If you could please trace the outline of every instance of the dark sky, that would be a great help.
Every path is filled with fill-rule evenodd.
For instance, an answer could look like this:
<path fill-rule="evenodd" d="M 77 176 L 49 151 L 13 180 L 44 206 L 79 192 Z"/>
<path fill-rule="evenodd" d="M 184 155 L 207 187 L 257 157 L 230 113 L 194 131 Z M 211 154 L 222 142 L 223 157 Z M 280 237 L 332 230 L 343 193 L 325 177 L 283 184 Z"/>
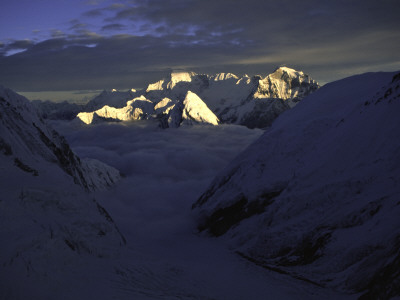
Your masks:
<path fill-rule="evenodd" d="M 159 79 L 171 70 L 186 70 L 201 73 L 233 72 L 238 75 L 268 74 L 281 64 L 306 72 L 321 83 L 368 71 L 391 71 L 400 69 L 400 0 L 355 1 L 349 0 L 244 0 L 140 0 L 127 1 L 93 0 L 89 1 L 65 0 L 14 0 L 1 3 L 0 34 L 0 83 L 18 91 L 36 91 L 79 90 L 111 88 L 125 89 L 143 87 L 148 83 Z"/>

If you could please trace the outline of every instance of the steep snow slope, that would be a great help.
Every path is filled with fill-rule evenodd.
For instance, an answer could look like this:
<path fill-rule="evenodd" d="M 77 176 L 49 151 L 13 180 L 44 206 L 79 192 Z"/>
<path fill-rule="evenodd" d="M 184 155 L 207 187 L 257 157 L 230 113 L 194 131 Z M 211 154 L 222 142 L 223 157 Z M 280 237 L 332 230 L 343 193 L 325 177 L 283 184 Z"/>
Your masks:
<path fill-rule="evenodd" d="M 400 231 L 400 124 L 398 116 L 400 109 L 400 75 L 392 73 L 368 73 L 328 84 L 302 101 L 300 105 L 282 115 L 264 135 L 239 156 L 216 178 L 208 189 L 193 206 L 199 217 L 199 229 L 208 231 L 215 236 L 224 235 L 238 253 L 259 265 L 322 285 L 342 290 L 362 292 L 365 298 L 387 298 L 400 295 L 399 277 L 400 257 L 399 251 Z"/>
<path fill-rule="evenodd" d="M 56 164 L 67 174 L 73 178 L 74 182 L 79 184 L 88 190 L 92 190 L 109 186 L 110 182 L 118 181 L 119 177 L 119 172 L 113 168 L 99 162 L 96 165 L 96 169 L 102 173 L 104 177 L 90 171 L 87 166 L 92 165 L 91 169 L 93 169 L 93 163 L 88 162 L 84 163 L 73 153 L 63 137 L 44 123 L 39 117 L 35 109 L 27 99 L 6 88 L 0 87 L 1 128 L 0 129 L 0 148 L 8 160 L 14 161 L 14 165 L 20 169 L 37 176 L 39 170 L 44 163 Z"/>
<path fill-rule="evenodd" d="M 183 102 L 183 107 L 182 118 L 184 124 L 202 123 L 207 124 L 218 125 L 219 121 L 217 117 L 214 114 L 207 106 L 194 92 L 188 91 L 186 96 Z"/>
<path fill-rule="evenodd" d="M 171 106 L 163 105 L 164 109 L 163 113 L 158 115 L 160 121 L 161 127 L 166 128 L 170 127 L 177 128 L 182 125 L 206 124 L 211 125 L 218 125 L 219 121 L 215 115 L 199 97 L 195 93 L 188 91 L 183 101 L 184 102 L 176 102 Z M 172 101 L 168 101 L 167 104 L 170 105 Z M 164 102 L 165 100 L 160 101 Z"/>
<path fill-rule="evenodd" d="M 66 141 L 40 119 L 28 100 L 8 89 L 0 87 L 0 237 L 2 243 L 0 250 L 0 299 L 52 299 L 59 298 L 61 293 L 67 293 L 69 297 L 77 297 L 85 290 L 95 291 L 96 280 L 88 279 L 89 275 L 85 267 L 101 263 L 103 257 L 117 255 L 125 240 L 104 208 L 88 195 L 87 190 L 101 189 L 113 185 L 120 176 L 117 170 L 95 160 L 80 160 L 71 150 Z M 70 290 L 71 286 L 77 287 L 78 294 Z"/>

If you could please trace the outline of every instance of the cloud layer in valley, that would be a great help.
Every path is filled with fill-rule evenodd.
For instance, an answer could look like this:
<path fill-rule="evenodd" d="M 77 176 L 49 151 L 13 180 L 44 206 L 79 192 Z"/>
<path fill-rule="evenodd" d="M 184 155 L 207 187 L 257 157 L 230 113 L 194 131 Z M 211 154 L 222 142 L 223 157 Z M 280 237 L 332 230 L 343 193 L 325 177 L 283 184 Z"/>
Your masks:
<path fill-rule="evenodd" d="M 175 212 L 190 211 L 191 206 L 208 186 L 216 174 L 220 171 L 237 155 L 253 141 L 261 135 L 263 131 L 258 129 L 251 130 L 243 126 L 230 125 L 210 126 L 185 126 L 175 129 L 161 129 L 157 127 L 157 123 L 139 122 L 130 123 L 104 124 L 87 126 L 58 122 L 54 123 L 57 130 L 66 136 L 74 151 L 81 157 L 95 158 L 115 167 L 121 171 L 125 177 L 119 182 L 115 188 L 105 192 L 101 192 L 98 196 L 111 211 L 115 215 L 125 214 L 121 218 L 129 218 L 128 222 L 133 230 L 144 232 L 143 226 L 152 226 L 157 218 L 167 226 L 180 226 L 182 221 L 187 222 L 191 225 L 182 226 L 183 230 L 192 230 L 194 225 L 192 219 L 184 219 L 180 216 L 175 217 Z M 153 222 L 143 222 L 147 218 L 151 218 Z M 140 228 L 135 229 L 133 224 L 140 224 Z M 156 234 L 149 228 L 148 233 Z"/>

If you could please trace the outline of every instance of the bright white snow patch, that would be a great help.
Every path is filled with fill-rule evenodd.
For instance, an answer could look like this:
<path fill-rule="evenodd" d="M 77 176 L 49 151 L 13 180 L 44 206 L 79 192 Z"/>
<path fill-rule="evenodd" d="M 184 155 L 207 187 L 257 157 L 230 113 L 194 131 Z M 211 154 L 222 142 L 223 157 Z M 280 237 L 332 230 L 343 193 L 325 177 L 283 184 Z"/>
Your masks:
<path fill-rule="evenodd" d="M 218 125 L 219 121 L 215 115 L 199 97 L 195 93 L 188 91 L 186 96 L 183 102 L 183 107 L 182 118 L 184 124 L 201 123 L 206 124 Z"/>
<path fill-rule="evenodd" d="M 177 83 L 184 82 L 190 82 L 192 81 L 192 77 L 196 75 L 196 73 L 192 72 L 172 72 L 170 81 L 167 85 L 168 90 L 169 89 L 173 89 L 176 85 Z"/>

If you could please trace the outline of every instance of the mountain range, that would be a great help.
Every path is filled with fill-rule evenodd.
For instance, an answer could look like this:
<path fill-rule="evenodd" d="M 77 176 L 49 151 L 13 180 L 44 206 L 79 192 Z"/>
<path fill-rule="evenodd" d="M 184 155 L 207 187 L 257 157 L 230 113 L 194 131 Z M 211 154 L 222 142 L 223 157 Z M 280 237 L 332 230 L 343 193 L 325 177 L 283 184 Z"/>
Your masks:
<path fill-rule="evenodd" d="M 35 103 L 44 117 L 56 119 L 71 119 L 75 117 L 84 123 L 88 124 L 105 121 L 131 121 L 147 119 L 158 119 L 162 128 L 173 127 L 178 127 L 182 124 L 190 124 L 199 123 L 216 125 L 222 123 L 228 123 L 244 125 L 250 128 L 261 128 L 268 127 L 278 115 L 296 105 L 299 101 L 319 88 L 318 83 L 305 74 L 286 67 L 279 67 L 271 74 L 265 77 L 259 76 L 250 77 L 246 75 L 239 77 L 230 73 L 222 73 L 215 75 L 206 75 L 189 72 L 173 72 L 167 77 L 159 81 L 148 85 L 148 87 L 140 91 L 132 90 L 126 92 L 112 91 L 105 91 L 83 106 L 65 103 L 57 104 L 46 102 L 36 101 Z"/>

